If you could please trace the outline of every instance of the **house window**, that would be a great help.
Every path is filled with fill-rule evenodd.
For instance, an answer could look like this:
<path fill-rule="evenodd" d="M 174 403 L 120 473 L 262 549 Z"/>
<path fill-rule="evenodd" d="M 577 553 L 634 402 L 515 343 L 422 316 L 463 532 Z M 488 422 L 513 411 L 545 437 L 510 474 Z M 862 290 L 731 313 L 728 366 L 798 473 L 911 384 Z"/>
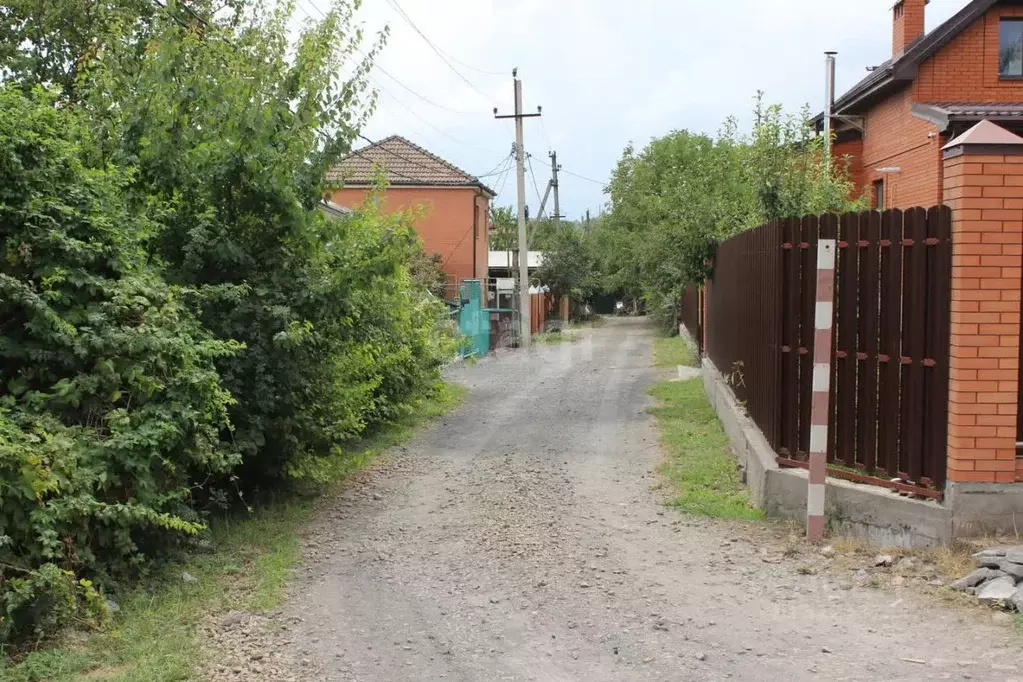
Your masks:
<path fill-rule="evenodd" d="M 1014 78 L 1023 78 L 1023 19 L 1002 19 L 1000 23 L 999 64 L 999 73 L 1001 77 Z"/>
<path fill-rule="evenodd" d="M 873 192 L 874 208 L 883 211 L 885 208 L 885 193 L 884 180 L 880 179 L 873 183 Z"/>

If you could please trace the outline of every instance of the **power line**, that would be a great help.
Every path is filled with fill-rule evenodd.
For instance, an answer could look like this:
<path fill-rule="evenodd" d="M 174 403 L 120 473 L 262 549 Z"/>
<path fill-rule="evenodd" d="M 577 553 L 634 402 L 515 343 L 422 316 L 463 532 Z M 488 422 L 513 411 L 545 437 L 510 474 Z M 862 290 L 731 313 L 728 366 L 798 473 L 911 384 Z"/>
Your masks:
<path fill-rule="evenodd" d="M 535 193 L 538 201 L 538 211 L 539 209 L 539 203 L 543 203 L 538 189 L 538 186 L 533 168 L 531 164 L 532 155 L 527 153 L 526 158 Z M 536 215 L 534 219 L 539 219 L 540 215 Z"/>
<path fill-rule="evenodd" d="M 603 186 L 607 186 L 607 182 L 593 179 L 568 170 L 559 165 L 559 171 L 580 179 Z M 536 160 L 551 168 L 551 164 L 539 158 Z"/>
<path fill-rule="evenodd" d="M 511 174 L 510 171 L 514 164 L 514 160 L 507 165 L 501 176 L 495 184 L 495 190 L 498 196 L 502 193 L 507 181 Z"/>
<path fill-rule="evenodd" d="M 507 76 L 506 72 L 498 72 L 482 69 L 466 63 L 440 47 L 431 41 L 416 25 L 409 16 L 398 3 L 397 0 L 388 0 L 388 2 L 402 17 L 442 59 L 449 59 L 468 69 L 478 72 L 485 75 L 502 76 Z M 475 88 L 470 81 L 469 85 Z"/>
<path fill-rule="evenodd" d="M 549 151 L 553 149 L 553 145 L 551 143 L 550 138 L 546 130 L 546 127 L 543 118 L 540 118 L 541 130 Z"/>
<path fill-rule="evenodd" d="M 432 101 L 418 92 L 411 88 L 395 77 L 378 64 L 374 64 L 374 68 L 378 69 L 382 73 L 393 81 L 399 86 L 427 104 L 446 111 L 457 114 L 474 116 L 481 115 L 487 112 L 472 112 L 457 110 Z"/>
<path fill-rule="evenodd" d="M 388 4 L 404 19 L 450 69 L 473 90 L 489 102 L 493 103 L 492 99 L 484 93 L 457 69 L 453 65 L 444 54 L 418 27 L 401 7 L 396 0 L 387 0 Z"/>
<path fill-rule="evenodd" d="M 496 166 L 485 174 L 476 176 L 477 178 L 490 177 L 505 171 L 501 170 L 507 165 L 513 157 L 513 152 L 507 156 Z"/>
<path fill-rule="evenodd" d="M 371 79 L 371 82 L 398 105 L 414 117 L 435 131 L 439 134 L 456 143 L 471 149 L 483 149 L 489 152 L 494 152 L 495 150 L 476 146 L 455 137 L 430 122 L 417 113 L 392 93 L 381 85 L 378 81 Z"/>
<path fill-rule="evenodd" d="M 326 18 L 326 13 L 322 10 L 319 7 L 313 0 L 306 0 L 310 6 L 314 9 L 320 14 L 322 18 Z M 313 18 L 303 9 L 302 11 L 311 19 Z M 295 4 L 301 9 L 301 5 Z"/>

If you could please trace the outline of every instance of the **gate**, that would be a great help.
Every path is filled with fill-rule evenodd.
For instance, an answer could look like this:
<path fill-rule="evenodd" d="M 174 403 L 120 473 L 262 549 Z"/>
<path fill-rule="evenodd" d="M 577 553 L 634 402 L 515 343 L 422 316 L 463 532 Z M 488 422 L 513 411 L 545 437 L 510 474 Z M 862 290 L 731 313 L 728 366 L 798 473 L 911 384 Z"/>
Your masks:
<path fill-rule="evenodd" d="M 483 307 L 482 290 L 481 282 L 477 280 L 463 280 L 459 290 L 460 301 L 459 316 L 459 330 L 469 341 L 460 348 L 460 356 L 465 357 L 470 356 L 477 357 L 482 357 L 488 354 L 490 350 L 490 312 Z"/>

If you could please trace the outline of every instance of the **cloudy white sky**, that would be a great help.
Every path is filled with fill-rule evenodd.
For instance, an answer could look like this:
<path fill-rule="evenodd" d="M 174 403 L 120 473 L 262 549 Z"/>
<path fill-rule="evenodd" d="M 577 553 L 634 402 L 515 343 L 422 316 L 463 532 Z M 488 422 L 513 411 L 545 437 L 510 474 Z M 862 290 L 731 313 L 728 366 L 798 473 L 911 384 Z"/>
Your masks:
<path fill-rule="evenodd" d="M 464 0 L 366 0 L 358 18 L 370 33 L 388 24 L 392 33 L 376 70 L 372 78 L 380 94 L 378 109 L 365 132 L 372 140 L 399 133 L 473 174 L 482 175 L 500 166 L 514 138 L 510 123 L 493 119 L 493 106 L 508 114 L 512 108 L 512 66 L 520 69 L 526 109 L 543 106 L 543 121 L 527 119 L 525 140 L 541 194 L 549 176 L 546 152 L 555 148 L 565 171 L 604 182 L 626 143 L 642 144 L 675 128 L 714 133 L 729 114 L 748 124 L 752 98 L 758 89 L 793 111 L 807 103 L 820 110 L 823 100 L 823 51 L 838 50 L 837 86 L 839 94 L 859 80 L 868 65 L 878 64 L 891 55 L 891 0 Z M 563 173 L 561 184 L 562 212 L 574 219 L 604 202 L 601 184 Z M 969 0 L 932 0 L 928 8 L 928 31 L 965 6 Z M 515 202 L 515 175 L 486 177 L 485 181 L 500 192 L 499 204 Z M 400 7 L 431 42 L 449 56 L 450 67 L 398 13 Z M 316 16 L 316 7 L 326 8 L 328 0 L 297 0 L 300 10 Z M 539 202 L 527 173 L 527 199 L 534 212 Z"/>

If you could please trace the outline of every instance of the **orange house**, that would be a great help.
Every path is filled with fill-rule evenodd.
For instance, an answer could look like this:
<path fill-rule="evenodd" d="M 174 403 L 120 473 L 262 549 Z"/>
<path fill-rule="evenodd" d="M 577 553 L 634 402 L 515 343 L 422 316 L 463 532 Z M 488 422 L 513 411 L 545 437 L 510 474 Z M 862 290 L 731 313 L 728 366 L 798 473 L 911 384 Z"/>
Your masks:
<path fill-rule="evenodd" d="M 944 204 L 941 148 L 981 120 L 990 120 L 1011 131 L 1023 134 L 1023 3 L 1016 0 L 975 0 L 930 33 L 925 34 L 925 11 L 929 0 L 901 0 L 893 6 L 893 55 L 837 100 L 833 110 L 833 155 L 850 159 L 850 173 L 859 194 L 868 193 L 873 208 L 903 208 Z M 819 130 L 823 123 L 823 114 L 816 119 Z"/>
<path fill-rule="evenodd" d="M 488 270 L 488 247 L 487 243 L 489 204 L 497 194 L 478 179 L 402 137 L 395 135 L 354 151 L 327 173 L 328 182 L 340 184 L 341 188 L 333 191 L 331 199 L 336 204 L 353 208 L 363 203 L 375 183 L 378 170 L 382 172 L 388 183 L 381 209 L 385 214 L 421 206 L 425 215 L 414 223 L 427 253 L 440 255 L 442 270 L 447 274 L 449 283 L 456 285 L 463 279 L 486 279 Z M 447 292 L 454 297 L 456 289 L 452 285 Z"/>

